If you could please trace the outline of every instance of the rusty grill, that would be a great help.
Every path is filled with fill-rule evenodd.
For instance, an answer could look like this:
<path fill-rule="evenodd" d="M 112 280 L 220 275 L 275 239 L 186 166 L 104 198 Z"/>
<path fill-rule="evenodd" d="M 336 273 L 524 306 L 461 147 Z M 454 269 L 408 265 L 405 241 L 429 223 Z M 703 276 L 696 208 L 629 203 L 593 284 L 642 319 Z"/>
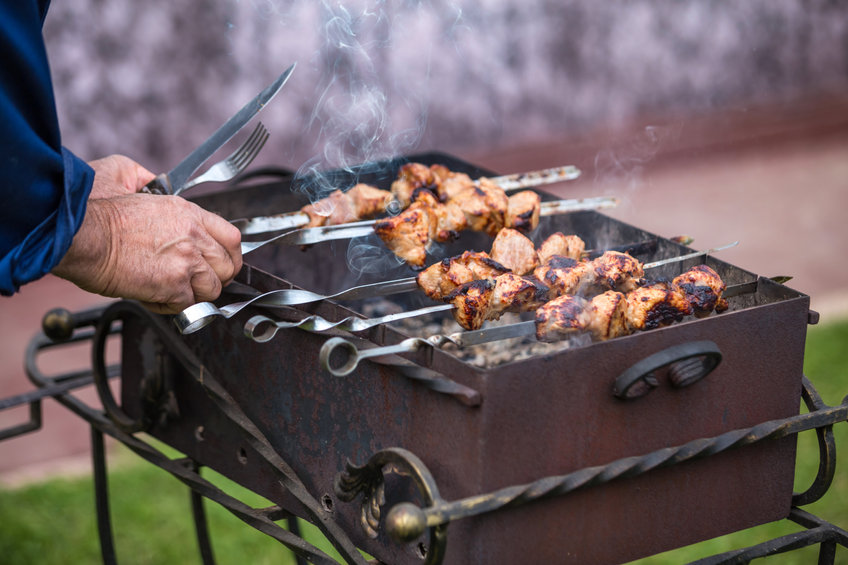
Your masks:
<path fill-rule="evenodd" d="M 34 360 L 39 350 L 63 343 L 40 335 L 28 354 L 30 374 L 44 395 L 53 395 L 92 423 L 104 559 L 112 557 L 101 433 L 110 434 L 191 486 L 204 561 L 212 562 L 201 499 L 210 498 L 313 563 L 335 562 L 277 521 L 298 516 L 318 526 L 348 563 L 365 563 L 360 550 L 385 563 L 619 563 L 789 516 L 810 529 L 805 544 L 821 543 L 823 560 L 846 540 L 840 531 L 797 508 L 821 497 L 832 481 L 834 452 L 829 425 L 846 419 L 846 406 L 826 407 L 802 372 L 806 325 L 816 321 L 807 296 L 710 255 L 665 265 L 651 275 L 669 277 L 706 261 L 733 290 L 727 312 L 596 343 L 566 345 L 480 367 L 449 347 L 423 346 L 414 351 L 363 360 L 347 377 L 333 376 L 318 364 L 330 338 L 342 338 L 361 350 L 395 345 L 426 331 L 396 324 L 381 325 L 353 334 L 338 329 L 317 333 L 291 327 L 264 344 L 245 338 L 244 322 L 257 313 L 288 321 L 315 315 L 333 321 L 386 307 L 407 310 L 433 304 L 418 291 L 344 303 L 333 300 L 286 308 L 249 307 L 232 318 L 218 320 L 196 334 L 180 336 L 169 319 L 151 315 L 134 303 L 121 301 L 103 311 L 62 319 L 70 339 L 94 341 L 93 374 L 105 411 L 92 410 L 66 393 L 70 377 L 50 378 L 39 373 Z M 308 249 L 272 244 L 251 254 L 237 280 L 237 294 L 224 293 L 221 304 L 280 288 L 302 288 L 328 295 L 349 286 L 410 275 L 407 267 L 386 259 L 376 239 L 321 243 Z M 536 232 L 543 237 L 554 231 L 579 234 L 591 248 L 628 248 L 644 262 L 680 256 L 694 250 L 593 210 L 543 218 Z M 246 185 L 195 200 L 231 219 L 297 209 L 307 201 L 291 177 Z M 819 476 L 807 492 L 794 494 L 795 433 L 816 428 L 822 451 Z M 275 502 L 271 509 L 252 509 L 214 489 L 198 472 L 205 465 Z M 401 160 L 331 173 L 332 184 L 349 187 L 353 180 L 387 188 Z M 437 249 L 441 257 L 490 247 L 490 237 L 466 232 L 456 241 Z M 785 540 L 774 540 L 709 562 L 739 562 L 794 546 Z M 491 173 L 442 153 L 408 157 L 424 164 L 439 163 L 474 176 Z M 186 460 L 171 461 L 132 434 L 143 430 L 186 455 Z M 102 352 L 108 335 L 121 332 L 121 368 L 107 367 Z M 116 400 L 107 381 L 120 372 L 121 398 Z M 338 350 L 326 363 L 345 363 Z M 797 415 L 802 397 L 811 412 Z M 518 352 L 530 346 L 526 341 L 511 345 Z M 21 397 L 7 404 L 34 401 Z"/>

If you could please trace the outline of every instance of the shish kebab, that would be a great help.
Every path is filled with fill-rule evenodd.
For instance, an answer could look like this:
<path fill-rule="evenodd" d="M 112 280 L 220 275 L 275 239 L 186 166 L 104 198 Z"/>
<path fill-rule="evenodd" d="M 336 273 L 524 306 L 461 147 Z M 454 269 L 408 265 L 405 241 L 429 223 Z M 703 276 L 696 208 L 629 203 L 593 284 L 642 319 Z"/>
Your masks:
<path fill-rule="evenodd" d="M 578 236 L 555 233 L 550 236 L 535 250 L 530 239 L 506 227 L 493 243 L 491 253 L 466 251 L 460 255 L 442 260 L 432 265 L 414 277 L 368 284 L 350 288 L 330 295 L 324 295 L 301 289 L 282 289 L 270 291 L 246 300 L 218 307 L 209 302 L 200 302 L 185 309 L 173 319 L 181 334 L 195 333 L 219 317 L 230 318 L 249 305 L 270 307 L 293 306 L 325 300 L 349 300 L 379 297 L 421 289 L 433 300 L 440 300 L 462 284 L 483 278 L 491 278 L 515 270 L 526 273 L 552 255 L 564 255 L 577 259 L 598 251 L 585 250 L 585 244 Z M 738 244 L 734 242 L 728 245 L 645 264 L 643 268 L 653 268 L 667 263 L 680 261 L 717 252 Z M 536 258 L 529 261 L 533 268 L 527 269 L 528 259 L 521 257 L 536 253 Z M 645 246 L 646 241 L 638 244 L 619 246 L 623 249 Z M 446 306 L 438 306 L 434 309 L 445 310 Z"/>
<path fill-rule="evenodd" d="M 435 264 L 418 276 L 418 286 L 434 300 L 443 299 L 447 304 L 370 319 L 351 317 L 335 322 L 329 322 L 318 316 L 309 316 L 297 322 L 276 322 L 265 316 L 253 316 L 245 326 L 245 334 L 250 338 L 262 342 L 270 340 L 278 329 L 295 327 L 318 332 L 336 328 L 352 331 L 361 331 L 380 324 L 452 309 L 454 317 L 463 328 L 470 330 L 478 329 L 486 319 L 498 319 L 505 311 L 530 311 L 550 300 L 569 293 L 573 295 L 608 289 L 632 291 L 643 285 L 652 289 L 639 297 L 643 302 L 652 300 L 655 305 L 661 297 L 663 282 L 645 283 L 644 270 L 704 253 L 696 253 L 644 265 L 627 254 L 613 251 L 608 251 L 591 261 L 579 261 L 559 254 L 541 255 L 546 260 L 534 271 L 539 277 L 528 277 L 512 272 L 493 260 L 484 252 L 468 252 L 451 260 L 457 271 L 447 266 L 448 260 Z M 716 304 L 722 309 L 719 285 L 711 295 L 702 289 L 696 295 L 700 305 L 694 307 L 697 315 Z M 581 256 L 582 240 L 576 236 L 568 236 L 558 233 L 548 239 L 559 239 L 559 246 L 564 240 L 577 241 L 580 247 L 572 247 L 575 256 Z M 643 321 L 642 325 L 653 323 L 659 318 L 652 312 L 650 320 Z M 713 274 L 697 275 L 700 279 L 718 276 Z M 560 250 L 554 245 L 547 248 L 548 253 Z M 714 304 L 710 307 L 710 296 L 714 296 L 719 292 Z M 683 304 L 677 309 L 689 314 Z M 539 251 L 544 254 L 546 246 L 542 244 Z M 682 285 L 683 281 L 679 276 L 676 284 Z M 673 296 L 666 291 L 665 298 Z M 526 267 L 518 272 L 528 272 Z M 452 269 L 454 276 L 448 274 Z"/>
<path fill-rule="evenodd" d="M 244 235 L 263 233 L 293 228 L 307 228 L 345 224 L 371 218 L 386 211 L 396 213 L 410 204 L 413 199 L 413 193 L 418 190 L 429 190 L 437 194 L 442 202 L 462 189 L 476 185 L 480 180 L 473 180 L 465 173 L 451 171 L 448 167 L 438 164 L 427 166 L 420 163 L 408 163 L 400 166 L 396 180 L 388 191 L 363 183 L 358 183 L 346 191 L 335 190 L 325 197 L 303 207 L 299 211 L 232 221 Z M 505 191 L 509 191 L 576 179 L 582 174 L 575 166 L 562 166 L 547 169 L 488 178 L 488 181 Z"/>

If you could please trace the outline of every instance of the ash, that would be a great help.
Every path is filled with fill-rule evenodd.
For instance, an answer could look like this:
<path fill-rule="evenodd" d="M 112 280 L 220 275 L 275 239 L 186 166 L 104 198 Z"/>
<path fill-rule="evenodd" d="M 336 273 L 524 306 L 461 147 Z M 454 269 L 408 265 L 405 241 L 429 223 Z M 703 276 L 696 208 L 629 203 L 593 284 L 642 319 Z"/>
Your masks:
<path fill-rule="evenodd" d="M 580 347 L 591 344 L 591 338 L 587 335 L 580 335 L 568 340 L 551 343 L 539 342 L 532 336 L 525 336 L 486 343 L 462 348 L 450 343 L 441 347 L 442 350 L 473 366 L 488 369 L 505 364 L 548 354 L 567 349 Z M 428 338 L 437 335 L 448 335 L 464 331 L 449 315 L 440 317 L 432 316 L 415 317 L 393 322 L 391 327 L 410 337 Z M 380 299 L 362 306 L 362 313 L 369 318 L 402 312 L 404 308 L 400 305 L 385 299 Z M 513 313 L 506 313 L 498 320 L 486 321 L 486 327 L 495 327 L 524 321 L 529 318 Z"/>

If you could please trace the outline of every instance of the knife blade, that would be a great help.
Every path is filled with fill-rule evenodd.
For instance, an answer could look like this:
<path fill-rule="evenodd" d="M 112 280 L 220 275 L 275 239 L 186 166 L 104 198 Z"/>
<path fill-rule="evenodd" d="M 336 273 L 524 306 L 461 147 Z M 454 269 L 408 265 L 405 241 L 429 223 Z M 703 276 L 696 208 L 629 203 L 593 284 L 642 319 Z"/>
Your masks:
<path fill-rule="evenodd" d="M 244 106 L 206 140 L 169 172 L 161 174 L 144 187 L 143 192 L 158 194 L 173 194 L 184 185 L 191 175 L 210 157 L 228 141 L 277 94 L 287 81 L 295 67 L 296 62 L 283 72 L 278 78 Z"/>

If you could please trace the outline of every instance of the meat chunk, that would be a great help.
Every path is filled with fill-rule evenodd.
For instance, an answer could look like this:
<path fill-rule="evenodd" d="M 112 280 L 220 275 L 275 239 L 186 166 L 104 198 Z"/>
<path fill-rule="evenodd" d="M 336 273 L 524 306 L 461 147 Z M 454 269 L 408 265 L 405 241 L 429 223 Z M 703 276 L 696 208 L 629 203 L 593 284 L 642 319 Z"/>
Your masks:
<path fill-rule="evenodd" d="M 585 249 L 585 242 L 579 237 L 575 235 L 566 235 L 561 232 L 555 232 L 543 241 L 537 251 L 539 263 L 545 263 L 552 255 L 559 255 L 573 259 L 577 261 L 581 260 Z"/>
<path fill-rule="evenodd" d="M 513 273 L 506 273 L 495 278 L 495 286 L 490 305 L 486 318 L 491 320 L 498 319 L 505 312 L 533 311 L 547 302 L 549 288 L 534 277 L 520 276 Z"/>
<path fill-rule="evenodd" d="M 491 255 L 494 260 L 502 264 L 518 275 L 522 275 L 532 272 L 538 265 L 538 259 L 533 242 L 518 231 L 508 228 L 503 228 L 494 239 L 491 250 Z"/>
<path fill-rule="evenodd" d="M 615 290 L 626 293 L 644 284 L 644 272 L 642 263 L 628 254 L 615 251 L 608 251 L 592 261 L 594 274 L 593 284 L 600 289 Z"/>
<path fill-rule="evenodd" d="M 588 302 L 583 298 L 567 295 L 563 295 L 548 302 L 536 310 L 535 320 L 537 340 L 547 342 L 557 341 L 570 336 L 585 332 L 588 328 L 591 322 L 588 310 Z"/>
<path fill-rule="evenodd" d="M 508 204 L 508 198 L 505 192 L 488 178 L 480 178 L 477 184 L 460 191 L 449 202 L 459 207 L 465 215 L 469 229 L 476 231 L 482 231 L 493 237 L 503 228 Z"/>
<path fill-rule="evenodd" d="M 510 271 L 506 267 L 495 261 L 485 252 L 474 252 L 466 251 L 461 255 L 439 261 L 428 267 L 418 274 L 417 279 L 418 284 L 428 297 L 434 300 L 441 300 L 458 287 L 474 280 L 489 278 L 493 278 Z"/>
<path fill-rule="evenodd" d="M 627 311 L 625 294 L 609 290 L 592 298 L 589 305 L 589 313 L 590 321 L 588 329 L 592 334 L 593 338 L 602 341 L 629 333 L 626 316 Z"/>
<path fill-rule="evenodd" d="M 416 202 L 396 216 L 376 221 L 374 225 L 374 231 L 394 254 L 414 267 L 423 267 L 425 263 L 427 250 L 431 240 L 430 235 L 431 225 L 434 221 L 430 208 L 423 204 Z"/>
<path fill-rule="evenodd" d="M 680 321 L 684 316 L 692 314 L 692 308 L 685 294 L 681 288 L 669 281 L 653 281 L 626 294 L 627 308 L 627 324 L 631 331 L 654 329 L 663 326 Z"/>
<path fill-rule="evenodd" d="M 358 183 L 350 189 L 346 193 L 353 201 L 357 219 L 366 219 L 377 215 L 384 212 L 389 203 L 393 200 L 393 196 L 390 191 L 382 190 L 363 183 Z"/>
<path fill-rule="evenodd" d="M 301 211 L 309 216 L 309 222 L 305 227 L 319 227 L 325 225 L 332 225 L 355 221 L 357 220 L 356 209 L 352 200 L 348 195 L 340 190 L 335 190 L 326 197 L 303 207 Z"/>
<path fill-rule="evenodd" d="M 524 232 L 528 232 L 533 230 L 538 226 L 541 206 L 541 198 L 535 191 L 525 190 L 508 197 L 508 202 L 505 220 L 505 226 L 511 228 Z"/>
<path fill-rule="evenodd" d="M 564 295 L 577 295 L 592 282 L 593 271 L 590 263 L 575 260 L 566 256 L 554 255 L 534 270 L 534 276 L 551 289 L 551 296 L 556 297 Z"/>
<path fill-rule="evenodd" d="M 403 164 L 399 170 L 397 179 L 391 184 L 391 191 L 397 201 L 405 208 L 410 205 L 413 200 L 415 192 L 419 190 L 428 190 L 435 193 L 436 183 L 436 178 L 431 168 L 420 163 L 413 163 Z"/>
<path fill-rule="evenodd" d="M 474 330 L 479 329 L 487 318 L 490 309 L 490 305 L 495 286 L 495 279 L 482 279 L 470 282 L 459 287 L 449 294 L 445 300 L 454 306 L 453 315 L 458 324 L 466 330 Z"/>
<path fill-rule="evenodd" d="M 714 310 L 718 312 L 725 311 L 728 307 L 727 300 L 722 297 L 726 286 L 717 273 L 707 265 L 698 265 L 673 279 L 673 283 L 679 286 L 685 293 L 696 317 L 704 317 L 708 315 Z"/>
<path fill-rule="evenodd" d="M 443 165 L 435 164 L 430 167 L 435 178 L 437 195 L 442 202 L 447 202 L 460 192 L 474 185 L 474 181 L 465 173 L 451 171 Z"/>

